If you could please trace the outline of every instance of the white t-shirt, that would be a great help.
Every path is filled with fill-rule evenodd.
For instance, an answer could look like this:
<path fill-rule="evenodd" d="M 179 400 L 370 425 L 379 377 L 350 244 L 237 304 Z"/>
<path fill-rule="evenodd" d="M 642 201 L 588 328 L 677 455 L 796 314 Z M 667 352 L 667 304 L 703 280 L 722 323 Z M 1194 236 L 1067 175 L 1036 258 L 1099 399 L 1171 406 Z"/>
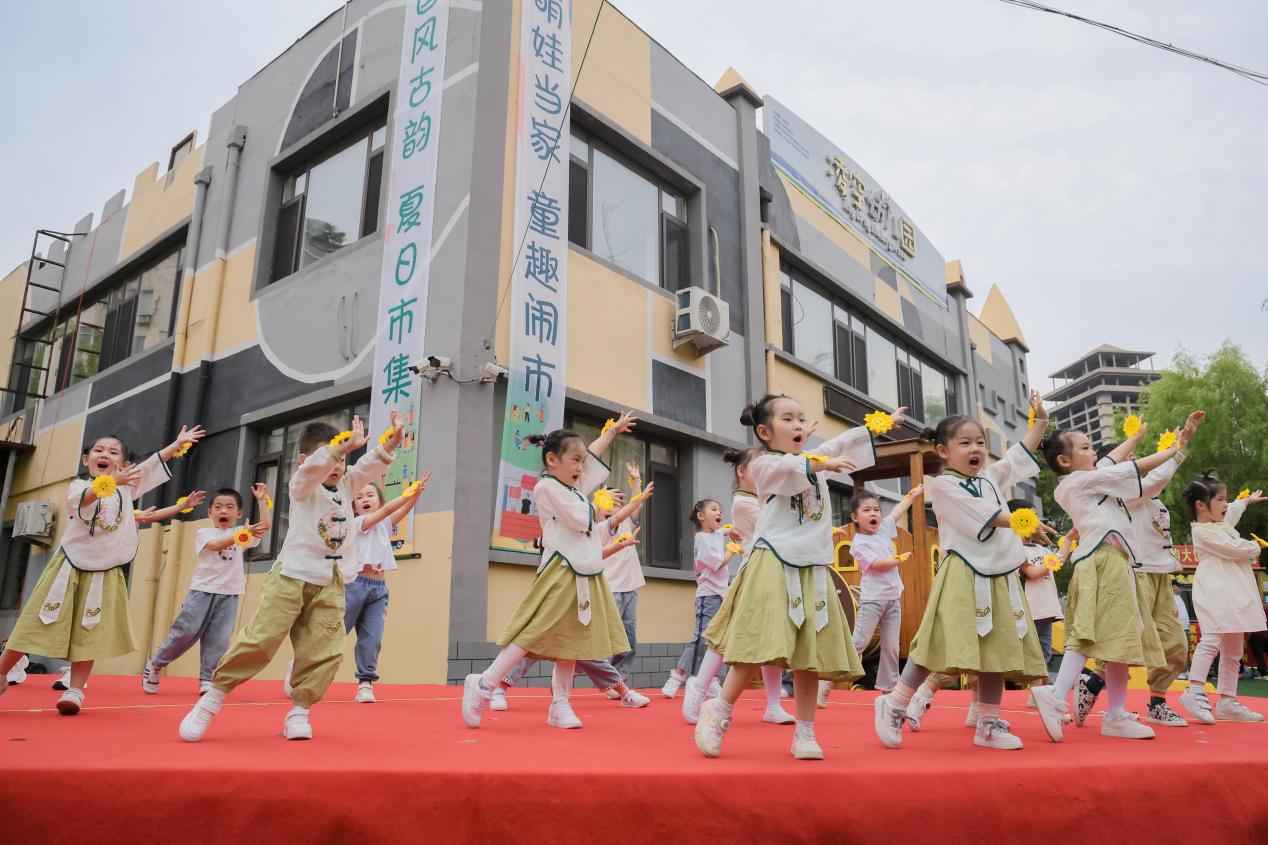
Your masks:
<path fill-rule="evenodd" d="M 356 531 L 357 573 L 367 565 L 380 572 L 398 569 L 391 544 L 391 527 L 389 519 L 382 519 L 368 530 L 363 530 L 362 526 L 365 520 L 365 515 L 354 517 L 354 526 Z"/>
<path fill-rule="evenodd" d="M 696 596 L 723 596 L 726 592 L 729 579 L 727 568 L 723 562 L 726 555 L 725 547 L 729 538 L 720 530 L 710 532 L 696 531 L 694 542 L 694 569 L 697 581 Z"/>
<path fill-rule="evenodd" d="M 206 548 L 210 542 L 230 538 L 242 526 L 233 526 L 225 530 L 211 526 L 198 529 L 195 538 L 198 561 L 190 586 L 191 590 L 220 595 L 242 595 L 245 591 L 246 581 L 245 577 L 243 548 L 232 542 L 225 548 L 217 551 Z M 253 536 L 250 548 L 258 546 L 261 539 Z"/>
<path fill-rule="evenodd" d="M 886 601 L 900 599 L 904 588 L 898 567 L 883 569 L 871 569 L 874 561 L 896 555 L 894 540 L 897 535 L 897 527 L 892 517 L 886 516 L 879 524 L 875 534 L 856 532 L 850 546 L 850 551 L 860 570 L 860 601 Z"/>
<path fill-rule="evenodd" d="M 637 547 L 631 546 L 620 550 L 607 558 L 604 574 L 610 588 L 614 593 L 635 591 L 645 585 L 645 578 L 642 571 Z M 606 534 L 604 538 L 604 545 L 610 544 L 619 536 L 625 533 L 633 533 L 638 524 L 636 520 L 627 519 L 618 526 L 609 519 L 604 523 Z"/>
<path fill-rule="evenodd" d="M 1064 619 L 1053 572 L 1045 570 L 1045 575 L 1038 579 L 1031 579 L 1022 574 L 1027 602 L 1034 620 L 1055 619 Z M 1028 564 L 1039 566 L 1044 566 L 1044 559 L 1052 552 L 1046 547 L 1035 544 L 1023 544 Z"/>

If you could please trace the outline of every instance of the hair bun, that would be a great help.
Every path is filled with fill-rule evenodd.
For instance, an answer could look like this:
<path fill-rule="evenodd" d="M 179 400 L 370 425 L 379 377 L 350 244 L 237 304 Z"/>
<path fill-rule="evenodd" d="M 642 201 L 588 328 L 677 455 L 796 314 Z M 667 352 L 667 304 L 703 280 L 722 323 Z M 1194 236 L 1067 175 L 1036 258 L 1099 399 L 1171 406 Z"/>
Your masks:
<path fill-rule="evenodd" d="M 728 448 L 724 450 L 722 457 L 724 461 L 733 465 L 738 465 L 743 458 L 744 452 L 734 448 Z"/>
<path fill-rule="evenodd" d="M 755 410 L 755 405 L 747 405 L 742 411 L 739 420 L 742 426 L 753 427 L 755 424 L 754 414 Z"/>
<path fill-rule="evenodd" d="M 934 428 L 930 427 L 925 427 L 918 433 L 917 437 L 919 439 L 931 442 L 935 441 L 936 437 L 936 432 Z"/>

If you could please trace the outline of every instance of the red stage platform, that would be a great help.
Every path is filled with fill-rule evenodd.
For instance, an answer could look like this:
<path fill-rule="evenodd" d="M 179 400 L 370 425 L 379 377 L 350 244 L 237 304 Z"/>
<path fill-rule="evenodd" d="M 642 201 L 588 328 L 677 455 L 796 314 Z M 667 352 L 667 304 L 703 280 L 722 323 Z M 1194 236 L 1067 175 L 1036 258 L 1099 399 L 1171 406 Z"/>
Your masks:
<path fill-rule="evenodd" d="M 158 696 L 145 696 L 136 677 L 93 677 L 83 713 L 71 719 L 56 714 L 50 676 L 33 676 L 0 698 L 0 842 L 131 843 L 149 841 L 269 843 L 347 842 L 614 843 L 849 842 L 1043 842 L 1262 843 L 1268 840 L 1268 723 L 1158 729 L 1159 739 L 1145 742 L 1101 738 L 1097 717 L 1056 746 L 1045 739 L 1037 716 L 1022 709 L 1024 693 L 1006 693 L 1005 707 L 1027 749 L 1015 753 L 974 748 L 963 722 L 964 693 L 943 693 L 920 731 L 895 752 L 880 747 L 872 732 L 872 693 L 834 693 L 830 709 L 820 712 L 818 732 L 828 760 L 798 763 L 789 756 L 791 728 L 762 724 L 757 698 L 742 700 L 721 759 L 707 760 L 698 755 L 676 702 L 658 696 L 645 710 L 626 710 L 588 690 L 576 693 L 575 706 L 586 728 L 567 732 L 545 726 L 546 700 L 539 689 L 514 693 L 508 713 L 490 714 L 481 730 L 467 730 L 459 720 L 457 687 L 379 685 L 377 705 L 353 704 L 354 687 L 341 683 L 314 712 L 315 741 L 288 743 L 278 735 L 287 704 L 277 682 L 250 682 L 229 699 L 203 743 L 181 743 L 176 726 L 195 699 L 194 681 L 166 678 Z"/>

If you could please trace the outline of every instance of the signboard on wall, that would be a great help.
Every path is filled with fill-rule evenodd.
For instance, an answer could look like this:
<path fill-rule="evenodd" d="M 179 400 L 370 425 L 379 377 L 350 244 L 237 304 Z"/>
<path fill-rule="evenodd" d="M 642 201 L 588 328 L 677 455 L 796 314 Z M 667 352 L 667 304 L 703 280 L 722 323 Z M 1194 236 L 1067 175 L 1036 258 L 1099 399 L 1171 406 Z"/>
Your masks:
<path fill-rule="evenodd" d="M 840 223 L 856 233 L 887 261 L 915 288 L 945 308 L 948 304 L 945 277 L 945 260 L 893 198 L 856 162 L 811 126 L 771 96 L 765 96 L 763 110 L 764 131 L 770 140 L 772 164 L 800 190 Z"/>

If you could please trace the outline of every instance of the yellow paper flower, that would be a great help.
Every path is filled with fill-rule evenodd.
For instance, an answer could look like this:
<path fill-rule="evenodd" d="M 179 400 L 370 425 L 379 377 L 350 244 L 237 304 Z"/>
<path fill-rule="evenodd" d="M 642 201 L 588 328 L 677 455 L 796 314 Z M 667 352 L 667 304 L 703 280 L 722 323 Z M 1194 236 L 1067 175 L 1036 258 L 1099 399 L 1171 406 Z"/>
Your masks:
<path fill-rule="evenodd" d="M 253 533 L 249 529 L 243 528 L 235 532 L 233 536 L 233 542 L 240 547 L 245 548 L 251 545 L 254 537 Z"/>
<path fill-rule="evenodd" d="M 726 546 L 727 551 L 731 552 L 733 554 L 738 554 L 742 553 L 743 549 L 742 545 L 737 542 L 729 542 Z"/>
<path fill-rule="evenodd" d="M 1236 495 L 1235 501 L 1239 501 L 1250 497 L 1250 493 L 1249 489 L 1243 489 Z"/>
<path fill-rule="evenodd" d="M 826 456 L 809 453 L 802 453 L 800 457 L 810 460 L 823 462 L 827 460 Z"/>
<path fill-rule="evenodd" d="M 138 509 L 133 509 L 134 520 L 142 516 L 142 511 Z"/>
<path fill-rule="evenodd" d="M 897 558 L 901 561 L 905 561 L 911 558 L 912 554 L 911 552 L 903 552 L 896 555 Z"/>
<path fill-rule="evenodd" d="M 270 495 L 266 494 L 263 500 L 265 508 L 270 511 L 274 508 L 274 503 Z"/>
<path fill-rule="evenodd" d="M 604 424 L 601 430 L 601 435 L 606 434 L 609 430 L 615 426 L 616 420 L 612 418 L 608 418 Z"/>
<path fill-rule="evenodd" d="M 1062 567 L 1062 560 L 1058 555 L 1052 554 L 1047 554 L 1043 560 L 1043 565 L 1051 572 L 1058 572 Z"/>
<path fill-rule="evenodd" d="M 1251 532 L 1251 537 L 1259 544 L 1261 548 L 1268 548 L 1268 542 L 1263 539 L 1252 533 Z"/>
<path fill-rule="evenodd" d="M 617 536 L 614 541 L 616 543 L 622 543 L 630 541 L 633 539 L 633 534 L 626 532 L 628 533 L 623 533 Z"/>
<path fill-rule="evenodd" d="M 1156 451 L 1159 452 L 1165 451 L 1175 445 L 1177 437 L 1174 431 L 1167 431 L 1162 434 L 1159 439 L 1157 444 Z"/>
<path fill-rule="evenodd" d="M 884 434 L 891 430 L 894 424 L 892 416 L 886 412 L 880 411 L 875 411 L 864 416 L 864 422 L 867 429 L 874 434 Z"/>
<path fill-rule="evenodd" d="M 95 477 L 92 482 L 91 488 L 95 496 L 99 499 L 104 499 L 115 495 L 117 488 L 117 483 L 113 476 L 106 474 Z"/>
<path fill-rule="evenodd" d="M 329 441 L 329 445 L 333 447 L 338 448 L 344 443 L 348 441 L 352 438 L 352 433 L 349 431 L 342 431 Z"/>
<path fill-rule="evenodd" d="M 385 445 L 391 437 L 394 430 L 394 426 L 389 426 L 380 437 L 378 441 L 380 445 Z"/>
<path fill-rule="evenodd" d="M 722 530 L 729 531 L 734 529 L 734 525 L 730 523 L 727 523 L 722 526 Z"/>
<path fill-rule="evenodd" d="M 635 489 L 636 485 L 635 481 L 632 475 L 627 475 L 627 485 L 631 490 Z"/>
<path fill-rule="evenodd" d="M 177 499 L 176 504 L 181 505 L 187 501 L 187 497 L 182 496 Z M 194 510 L 193 506 L 188 508 L 183 508 L 180 512 L 184 514 L 190 513 Z"/>
<path fill-rule="evenodd" d="M 1028 429 L 1033 429 L 1036 419 L 1036 412 L 1033 406 L 1029 409 L 1028 420 Z"/>
<path fill-rule="evenodd" d="M 1141 420 L 1139 416 L 1133 414 L 1126 417 L 1123 424 L 1123 432 L 1126 437 L 1131 437 L 1136 435 L 1139 431 L 1141 427 Z"/>
<path fill-rule="evenodd" d="M 173 454 L 173 458 L 178 458 L 182 457 L 188 453 L 192 446 L 192 441 L 185 443 L 176 450 Z"/>
<path fill-rule="evenodd" d="M 593 494 L 592 503 L 597 510 L 611 510 L 614 506 L 614 500 L 610 493 L 604 489 L 599 489 Z"/>
<path fill-rule="evenodd" d="M 407 497 L 415 495 L 421 489 L 421 480 L 415 480 L 404 491 L 403 495 Z"/>
<path fill-rule="evenodd" d="M 1039 519 L 1036 512 L 1030 508 L 1021 508 L 1010 513 L 1009 524 L 1013 532 L 1024 539 L 1033 534 L 1039 526 Z"/>

